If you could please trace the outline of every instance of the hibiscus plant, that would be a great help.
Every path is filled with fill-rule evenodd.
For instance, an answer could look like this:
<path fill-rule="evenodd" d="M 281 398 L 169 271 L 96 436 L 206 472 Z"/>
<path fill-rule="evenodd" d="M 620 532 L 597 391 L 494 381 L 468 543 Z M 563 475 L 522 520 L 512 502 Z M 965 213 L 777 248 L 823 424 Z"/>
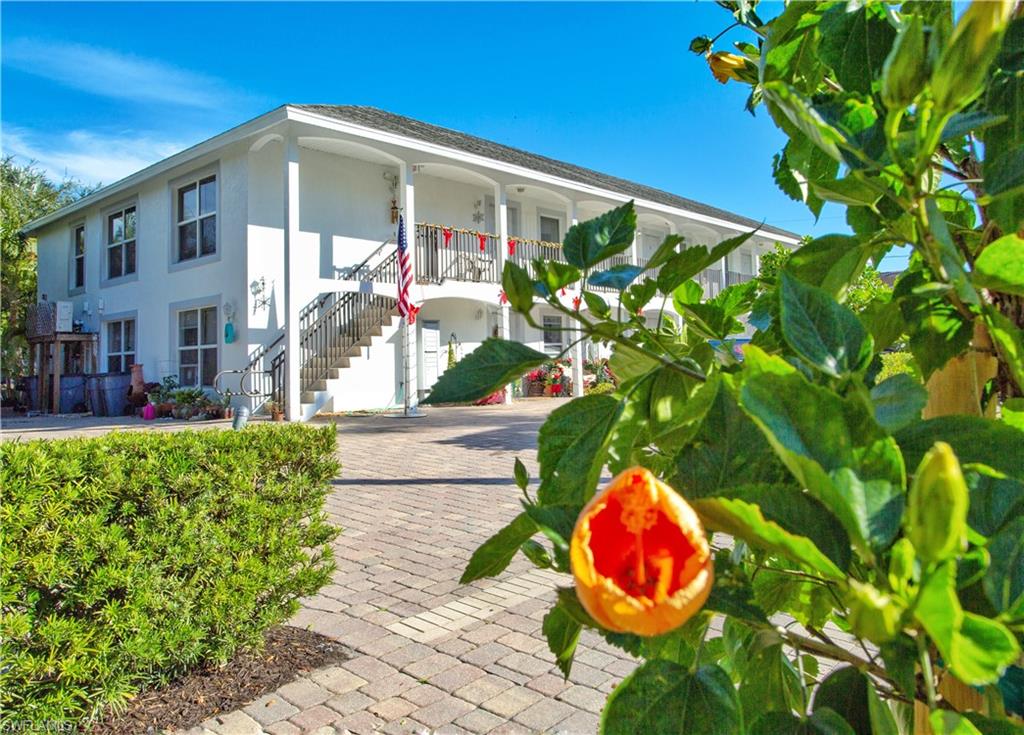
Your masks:
<path fill-rule="evenodd" d="M 773 169 L 779 188 L 818 214 L 826 201 L 844 206 L 852 233 L 819 237 L 797 250 L 771 280 L 734 285 L 707 301 L 693 277 L 750 238 L 751 232 L 708 246 L 670 235 L 644 266 L 605 264 L 633 244 L 637 217 L 631 202 L 568 230 L 559 260 L 535 260 L 530 270 L 506 261 L 502 283 L 511 308 L 532 324 L 539 303 L 568 317 L 583 336 L 610 348 L 616 391 L 574 399 L 550 413 L 538 435 L 539 486 L 531 488 L 525 467 L 517 458 L 513 477 L 524 493 L 523 511 L 471 556 L 463 581 L 500 574 L 520 550 L 537 566 L 565 573 L 566 584 L 542 623 L 550 648 L 567 676 L 582 629 L 591 629 L 638 658 L 638 667 L 610 693 L 600 721 L 604 733 L 940 733 L 1019 732 L 1024 698 L 1021 641 L 1024 636 L 1024 306 L 1024 18 L 1018 2 L 973 3 L 957 16 L 949 2 L 792 2 L 764 21 L 751 2 L 720 3 L 733 15 L 731 32 L 747 34 L 730 52 L 714 49 L 720 37 L 695 39 L 690 49 L 705 56 L 719 80 L 750 85 L 749 111 L 768 115 L 787 137 Z M 550 358 L 521 344 L 492 338 L 440 378 L 430 402 L 479 398 Z M 849 292 L 866 267 L 899 246 L 910 250 L 909 264 L 892 291 L 880 290 L 853 311 Z M 907 344 L 916 368 L 879 381 L 880 353 L 896 343 Z M 743 329 L 742 318 L 756 329 L 739 359 L 730 340 Z M 590 289 L 596 284 L 619 291 L 612 304 Z"/>

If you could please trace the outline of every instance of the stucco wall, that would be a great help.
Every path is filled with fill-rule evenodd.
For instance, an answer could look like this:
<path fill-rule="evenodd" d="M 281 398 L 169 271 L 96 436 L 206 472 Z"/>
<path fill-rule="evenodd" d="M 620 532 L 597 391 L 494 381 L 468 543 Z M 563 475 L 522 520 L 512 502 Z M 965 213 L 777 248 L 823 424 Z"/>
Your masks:
<path fill-rule="evenodd" d="M 174 304 L 218 307 L 220 338 L 219 351 L 221 368 L 233 366 L 245 360 L 246 345 L 242 338 L 230 345 L 223 343 L 224 303 L 231 302 L 237 310 L 236 326 L 244 326 L 247 289 L 244 280 L 247 197 L 247 160 L 244 147 L 234 146 L 224 149 L 218 157 L 211 157 L 150 180 L 133 192 L 99 202 L 83 212 L 48 226 L 38 237 L 39 267 L 38 293 L 52 301 L 69 300 L 74 303 L 74 318 L 82 320 L 88 331 L 100 331 L 100 370 L 105 369 L 107 348 L 104 322 L 122 318 L 136 318 L 136 361 L 143 364 L 146 380 L 158 380 L 169 374 L 178 374 Z M 218 244 L 216 256 L 182 264 L 172 263 L 174 185 L 195 173 L 217 172 L 218 180 Z M 137 208 L 136 275 L 104 284 L 105 254 L 104 228 L 106 215 L 114 208 L 134 204 Z M 84 290 L 71 296 L 69 279 L 72 227 L 85 222 L 86 252 L 86 282 Z"/>

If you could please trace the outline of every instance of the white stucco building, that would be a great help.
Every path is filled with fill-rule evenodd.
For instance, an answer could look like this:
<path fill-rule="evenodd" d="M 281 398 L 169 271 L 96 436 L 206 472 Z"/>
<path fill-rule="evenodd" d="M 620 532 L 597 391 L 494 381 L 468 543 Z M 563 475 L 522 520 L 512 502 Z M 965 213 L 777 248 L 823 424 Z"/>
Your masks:
<path fill-rule="evenodd" d="M 221 371 L 220 386 L 235 391 L 245 370 L 247 389 L 281 398 L 290 419 L 304 419 L 322 410 L 382 409 L 402 405 L 406 389 L 413 404 L 444 371 L 450 339 L 463 356 L 490 335 L 504 335 L 555 354 L 568 344 L 558 314 L 539 312 L 537 322 L 552 327 L 546 331 L 531 328 L 499 302 L 500 274 L 507 257 L 527 265 L 532 256 L 561 257 L 559 244 L 568 227 L 633 198 L 640 216 L 635 246 L 617 262 L 643 262 L 668 233 L 684 234 L 688 244 L 711 244 L 759 225 L 752 220 L 651 188 L 376 109 L 350 106 L 285 105 L 140 171 L 30 225 L 25 232 L 38 238 L 39 297 L 74 302 L 74 317 L 100 336 L 100 370 L 118 370 L 142 362 L 147 381 L 176 374 L 184 385 L 210 386 Z M 700 276 L 707 294 L 756 274 L 760 254 L 777 241 L 796 247 L 796 234 L 765 226 L 739 250 Z M 405 346 L 394 308 L 396 295 L 395 240 L 399 211 L 407 222 L 416 283 L 411 296 L 421 309 Z M 403 354 L 409 358 L 409 386 L 405 386 Z M 508 255 L 508 240 L 516 240 L 515 255 Z"/>

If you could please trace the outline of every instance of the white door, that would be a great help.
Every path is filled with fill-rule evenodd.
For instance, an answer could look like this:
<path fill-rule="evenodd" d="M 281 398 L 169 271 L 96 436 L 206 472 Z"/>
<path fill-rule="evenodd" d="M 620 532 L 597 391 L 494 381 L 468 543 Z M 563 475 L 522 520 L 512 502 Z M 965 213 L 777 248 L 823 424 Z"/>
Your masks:
<path fill-rule="evenodd" d="M 440 325 L 438 320 L 422 320 L 421 334 L 423 350 L 423 389 L 430 389 L 440 375 Z"/>

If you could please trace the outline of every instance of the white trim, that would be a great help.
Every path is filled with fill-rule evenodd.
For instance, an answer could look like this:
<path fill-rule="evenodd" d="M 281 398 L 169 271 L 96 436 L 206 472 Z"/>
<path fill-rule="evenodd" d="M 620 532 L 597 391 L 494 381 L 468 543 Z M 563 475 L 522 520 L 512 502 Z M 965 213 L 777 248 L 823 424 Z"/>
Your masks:
<path fill-rule="evenodd" d="M 29 236 L 43 227 L 139 183 L 215 151 L 219 148 L 265 130 L 286 120 L 299 122 L 409 149 L 424 152 L 525 178 L 529 181 L 545 183 L 623 203 L 633 199 L 639 207 L 699 222 L 709 223 L 739 232 L 747 231 L 747 226 L 685 209 L 634 197 L 556 176 L 535 171 L 526 167 L 502 162 L 482 156 L 333 118 L 286 105 L 282 106 L 150 166 L 57 211 L 31 222 L 21 230 Z M 797 246 L 801 239 L 774 232 L 765 232 L 763 236 Z"/>
<path fill-rule="evenodd" d="M 266 113 L 188 148 L 109 185 L 69 205 L 30 222 L 22 228 L 21 233 L 30 236 L 41 228 L 94 205 L 157 176 L 190 163 L 194 160 L 217 151 L 224 147 L 274 126 L 287 119 L 286 105 L 282 105 Z"/>
<path fill-rule="evenodd" d="M 68 288 L 68 296 L 83 294 L 87 289 L 88 246 L 87 241 L 87 224 L 85 219 L 74 220 L 69 225 L 70 240 L 69 255 Z M 80 286 L 75 284 L 75 280 L 77 273 L 76 261 L 78 257 L 82 258 L 83 264 L 82 278 L 83 282 Z M 76 236 L 78 229 L 82 229 L 82 255 L 78 256 L 75 251 L 77 243 Z"/>
<path fill-rule="evenodd" d="M 747 231 L 747 226 L 680 208 L 634 197 L 537 171 L 521 166 L 502 162 L 482 156 L 348 122 L 285 105 L 288 119 L 367 138 L 381 142 L 422 151 L 508 173 L 621 202 L 634 200 L 638 206 L 728 228 L 741 232 Z M 769 237 L 797 245 L 801 240 L 778 233 L 764 234 Z"/>

